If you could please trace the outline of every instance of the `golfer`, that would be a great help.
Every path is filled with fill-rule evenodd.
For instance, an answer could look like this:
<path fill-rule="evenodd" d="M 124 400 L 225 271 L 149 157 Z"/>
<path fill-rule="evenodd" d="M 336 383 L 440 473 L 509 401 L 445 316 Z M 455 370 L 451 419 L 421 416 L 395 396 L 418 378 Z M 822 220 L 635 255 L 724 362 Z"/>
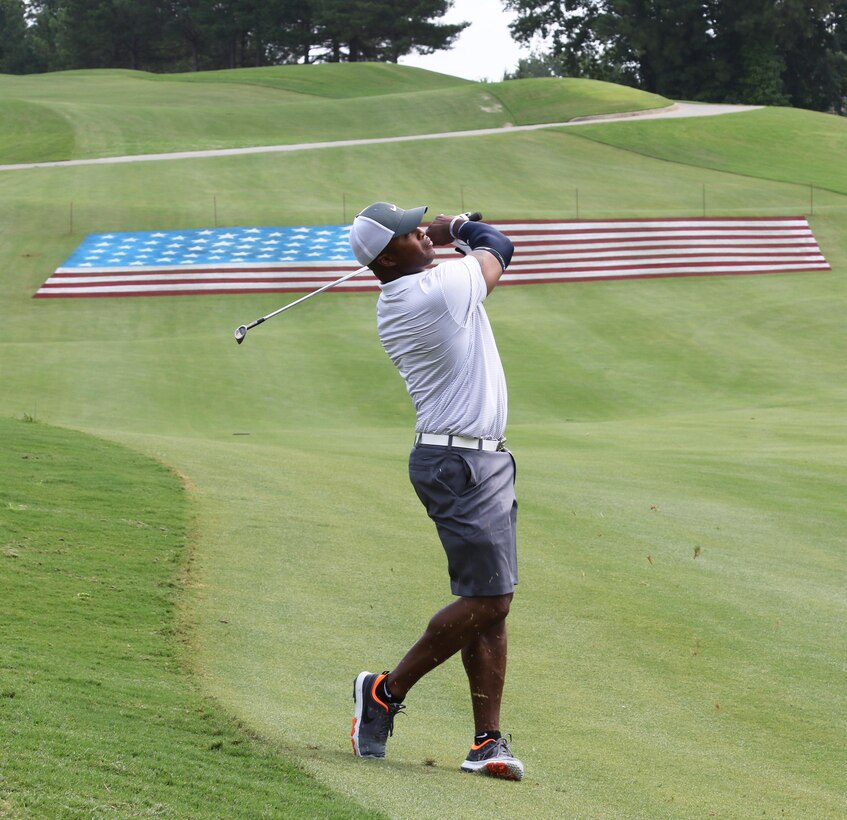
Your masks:
<path fill-rule="evenodd" d="M 469 681 L 476 737 L 460 770 L 520 781 L 525 770 L 500 732 L 500 709 L 507 664 L 506 620 L 517 580 L 515 470 L 514 458 L 504 446 L 507 405 L 506 384 L 497 348 L 483 304 L 512 258 L 513 243 L 492 226 L 460 216 L 438 216 L 425 231 L 420 227 L 427 207 L 405 210 L 381 201 L 363 210 L 354 220 L 349 239 L 357 260 L 371 269 L 381 284 L 376 319 L 380 341 L 402 376 L 416 411 L 416 431 L 409 461 L 410 480 L 434 523 L 447 555 L 453 601 L 433 616 L 423 634 L 389 673 L 360 672 L 354 683 L 353 751 L 357 756 L 383 758 L 396 715 L 411 688 L 426 674 L 459 651 Z M 432 267 L 436 246 L 453 242 L 465 255 Z"/>

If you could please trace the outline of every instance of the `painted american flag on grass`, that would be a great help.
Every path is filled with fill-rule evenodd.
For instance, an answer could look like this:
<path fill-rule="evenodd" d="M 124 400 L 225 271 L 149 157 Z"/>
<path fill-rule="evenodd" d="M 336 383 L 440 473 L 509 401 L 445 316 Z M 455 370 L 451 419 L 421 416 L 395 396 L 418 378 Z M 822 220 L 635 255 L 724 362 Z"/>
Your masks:
<path fill-rule="evenodd" d="M 39 289 L 35 297 L 102 297 L 310 291 L 359 268 L 348 245 L 349 224 L 328 226 L 225 228 L 194 230 L 96 234 L 87 236 L 73 254 Z M 805 217 L 699 218 L 538 221 L 505 220 L 491 221 L 516 243 L 515 255 L 501 282 L 514 285 L 610 279 L 771 273 L 830 269 Z M 339 288 L 350 291 L 376 290 L 376 280 L 365 273 L 342 284 Z M 439 258 L 450 258 L 456 253 L 452 248 L 438 249 Z"/>

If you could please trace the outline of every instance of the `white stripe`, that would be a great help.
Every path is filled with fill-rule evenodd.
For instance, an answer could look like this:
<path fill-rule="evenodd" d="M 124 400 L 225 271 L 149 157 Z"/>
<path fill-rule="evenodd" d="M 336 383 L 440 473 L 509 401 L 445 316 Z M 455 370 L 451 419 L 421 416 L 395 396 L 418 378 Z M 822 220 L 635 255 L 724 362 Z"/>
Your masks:
<path fill-rule="evenodd" d="M 46 283 L 37 292 L 44 295 L 69 293 L 76 294 L 121 293 L 140 293 L 186 291 L 201 292 L 211 290 L 239 291 L 249 289 L 254 289 L 280 292 L 279 283 L 267 282 L 255 282 L 249 281 L 211 283 L 199 282 L 188 283 L 134 284 L 108 284 L 101 281 L 94 287 L 45 287 Z M 349 282 L 342 283 L 333 290 L 354 289 L 378 289 L 376 282 L 370 283 L 366 282 L 357 285 Z M 314 282 L 286 284 L 287 288 L 292 289 L 298 286 L 307 289 L 319 284 Z"/>
<path fill-rule="evenodd" d="M 717 219 L 675 220 L 594 221 L 548 222 L 539 223 L 525 222 L 499 222 L 493 219 L 492 224 L 504 233 L 509 231 L 532 230 L 563 232 L 575 230 L 634 230 L 685 228 L 697 230 L 713 228 L 738 228 L 779 229 L 784 227 L 793 228 L 808 228 L 808 221 L 804 218 L 790 219 L 726 220 Z"/>
<path fill-rule="evenodd" d="M 763 251 L 746 253 L 720 252 L 717 248 L 714 253 L 703 254 L 699 253 L 669 253 L 653 250 L 631 250 L 566 253 L 543 253 L 535 255 L 514 255 L 521 263 L 566 262 L 584 259 L 596 259 L 614 261 L 619 261 L 632 258 L 635 262 L 653 258 L 658 262 L 676 259 L 682 261 L 752 261 L 807 260 L 820 261 L 823 257 L 817 249 L 802 250 L 795 253 L 768 253 Z"/>
<path fill-rule="evenodd" d="M 158 266 L 97 266 L 94 270 L 109 273 L 133 272 L 138 274 L 148 271 L 185 271 L 213 269 L 223 271 L 241 271 L 249 268 L 273 271 L 299 270 L 315 268 L 330 275 L 335 271 L 341 276 L 358 268 L 354 260 L 347 262 L 304 262 L 299 260 L 295 262 L 275 262 L 219 263 L 209 262 L 201 264 L 188 264 L 184 265 L 172 263 Z M 91 272 L 92 268 L 76 266 L 64 266 L 56 269 L 55 273 L 74 272 Z"/>
<path fill-rule="evenodd" d="M 567 251 L 597 248 L 636 248 L 654 244 L 669 248 L 690 248 L 695 249 L 748 247 L 752 245 L 761 245 L 777 248 L 793 245 L 810 246 L 817 248 L 814 236 L 791 237 L 770 239 L 766 242 L 758 242 L 747 239 L 722 239 L 718 242 L 694 242 L 684 239 L 662 239 L 655 242 L 634 243 L 611 238 L 596 242 L 585 241 L 577 242 L 566 242 L 559 237 L 552 237 L 548 239 L 540 238 L 538 242 L 515 242 L 517 250 L 535 251 L 556 248 Z"/>
<path fill-rule="evenodd" d="M 721 273 L 744 273 L 778 271 L 798 271 L 797 265 L 760 265 L 717 268 L 689 267 L 682 266 L 662 269 L 614 270 L 603 272 L 568 272 L 564 270 L 543 273 L 521 274 L 510 269 L 502 275 L 501 282 L 516 281 L 522 282 L 534 280 L 541 281 L 562 278 L 579 278 L 584 277 L 600 279 L 615 277 L 643 277 L 652 271 L 658 275 L 667 276 L 678 275 L 686 273 L 703 273 L 707 275 L 717 275 Z M 827 270 L 831 268 L 826 263 L 807 266 L 803 266 L 803 270 Z"/>
<path fill-rule="evenodd" d="M 696 257 L 681 259 L 677 257 L 658 258 L 654 257 L 644 258 L 605 260 L 559 260 L 551 261 L 522 259 L 511 264 L 507 270 L 518 270 L 537 267 L 541 265 L 563 269 L 574 267 L 584 267 L 609 268 L 631 264 L 641 266 L 682 264 L 707 268 L 713 266 L 726 265 L 734 267 L 740 264 L 752 264 L 757 263 L 766 267 L 782 264 L 804 265 L 825 262 L 824 258 L 818 255 L 813 257 L 789 258 L 780 257 L 773 259 L 746 257 Z"/>
<path fill-rule="evenodd" d="M 233 283 L 240 282 L 260 281 L 264 284 L 279 283 L 289 287 L 310 287 L 322 285 L 335 280 L 335 276 L 303 278 L 302 276 L 287 276 L 283 274 L 268 275 L 258 278 L 255 272 L 244 272 L 235 271 L 226 273 L 189 274 L 179 273 L 170 274 L 128 275 L 115 274 L 105 275 L 68 275 L 60 277 L 53 277 L 46 281 L 64 285 L 104 283 L 174 282 L 197 283 L 216 279 Z M 338 288 L 350 288 L 369 282 L 376 286 L 376 280 L 363 279 L 356 282 L 349 281 L 338 284 Z"/>

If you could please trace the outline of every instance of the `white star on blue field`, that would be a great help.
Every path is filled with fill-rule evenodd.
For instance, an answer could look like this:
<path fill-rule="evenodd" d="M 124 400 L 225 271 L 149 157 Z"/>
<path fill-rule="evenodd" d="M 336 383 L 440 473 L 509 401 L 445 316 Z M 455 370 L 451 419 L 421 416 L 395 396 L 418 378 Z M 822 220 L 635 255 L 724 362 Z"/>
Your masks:
<path fill-rule="evenodd" d="M 122 232 L 89 235 L 63 264 L 62 269 L 99 269 L 111 267 L 134 268 L 173 266 L 196 266 L 255 265 L 281 263 L 318 263 L 355 261 L 349 245 L 349 225 L 325 225 L 292 227 L 239 227 L 197 229 L 176 231 Z"/>

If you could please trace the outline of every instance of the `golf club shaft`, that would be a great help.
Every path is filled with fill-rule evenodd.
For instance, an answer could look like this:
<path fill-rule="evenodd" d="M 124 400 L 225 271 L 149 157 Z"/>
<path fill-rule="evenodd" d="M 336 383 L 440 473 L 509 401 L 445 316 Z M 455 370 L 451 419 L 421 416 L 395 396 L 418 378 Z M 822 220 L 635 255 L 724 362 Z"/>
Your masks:
<path fill-rule="evenodd" d="M 315 290 L 280 308 L 246 326 L 248 330 L 253 327 L 305 301 L 318 294 L 336 286 L 369 270 L 368 266 L 364 266 L 333 281 Z"/>

